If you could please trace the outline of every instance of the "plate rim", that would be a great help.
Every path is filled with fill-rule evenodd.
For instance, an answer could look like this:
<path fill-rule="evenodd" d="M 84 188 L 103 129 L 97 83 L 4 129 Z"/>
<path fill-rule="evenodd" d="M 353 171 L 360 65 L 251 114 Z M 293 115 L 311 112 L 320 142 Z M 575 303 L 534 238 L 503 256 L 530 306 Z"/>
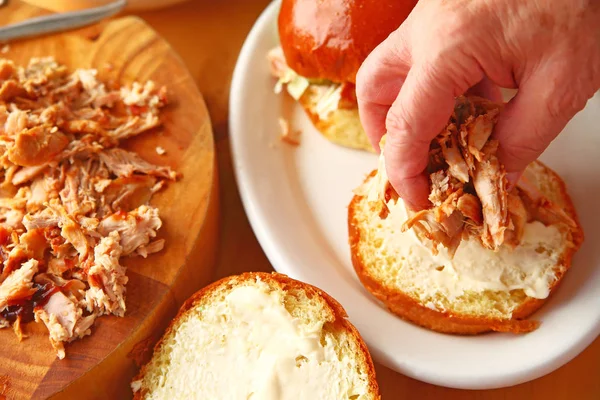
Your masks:
<path fill-rule="evenodd" d="M 243 102 L 241 100 L 242 88 L 246 79 L 245 70 L 247 61 L 254 55 L 252 51 L 260 36 L 276 18 L 276 14 L 281 0 L 273 0 L 258 17 L 246 38 L 237 59 L 231 82 L 229 104 L 230 149 L 232 154 L 234 175 L 244 209 L 256 238 L 272 266 L 278 272 L 286 274 L 295 279 L 302 280 L 306 275 L 301 272 L 301 268 L 295 269 L 287 266 L 286 257 L 270 232 L 269 224 L 262 217 L 264 209 L 252 191 L 256 189 L 250 182 L 250 168 L 246 168 L 242 161 L 244 150 L 239 138 L 244 129 L 240 115 Z M 458 389 L 481 390 L 504 388 L 531 381 L 551 373 L 571 361 L 590 345 L 600 335 L 600 318 L 592 328 L 575 343 L 553 358 L 544 360 L 513 373 L 491 378 L 474 376 L 467 379 L 453 379 L 453 375 L 438 373 L 443 368 L 438 368 L 437 372 L 429 371 L 417 371 L 397 362 L 375 343 L 370 342 L 363 337 L 375 361 L 403 375 L 429 384 Z"/>

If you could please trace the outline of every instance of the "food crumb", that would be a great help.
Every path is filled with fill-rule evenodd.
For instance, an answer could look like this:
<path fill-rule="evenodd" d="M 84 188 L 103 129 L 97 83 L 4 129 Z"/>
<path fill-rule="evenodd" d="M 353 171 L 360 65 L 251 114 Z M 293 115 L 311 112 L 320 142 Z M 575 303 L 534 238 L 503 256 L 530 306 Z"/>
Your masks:
<path fill-rule="evenodd" d="M 280 137 L 282 141 L 292 145 L 297 146 L 300 144 L 299 137 L 299 132 L 297 131 L 292 132 L 289 125 L 289 121 L 280 116 L 279 121 L 281 135 Z"/>
<path fill-rule="evenodd" d="M 131 386 L 132 390 L 134 393 L 139 391 L 141 389 L 142 385 L 142 380 L 139 380 L 131 382 Z"/>
<path fill-rule="evenodd" d="M 15 334 L 16 335 L 19 342 L 22 342 L 23 339 L 29 337 L 23 332 L 21 322 L 21 317 L 22 316 L 18 315 L 13 325 L 13 329 Z"/>
<path fill-rule="evenodd" d="M 162 189 L 162 188 L 164 185 L 164 181 L 159 181 L 150 189 L 151 193 L 155 193 Z"/>
<path fill-rule="evenodd" d="M 5 54 L 9 52 L 10 48 L 11 47 L 7 44 L 6 44 L 0 49 L 0 53 Z"/>
<path fill-rule="evenodd" d="M 166 150 L 162 147 L 161 146 L 157 146 L 155 150 L 158 155 L 162 155 L 166 154 Z"/>

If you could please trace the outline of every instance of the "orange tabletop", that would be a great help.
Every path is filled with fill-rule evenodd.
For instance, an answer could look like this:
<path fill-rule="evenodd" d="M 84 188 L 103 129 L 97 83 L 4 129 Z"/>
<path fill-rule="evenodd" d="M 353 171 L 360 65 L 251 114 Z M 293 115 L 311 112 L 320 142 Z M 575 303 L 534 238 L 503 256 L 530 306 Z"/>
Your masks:
<path fill-rule="evenodd" d="M 185 3 L 161 10 L 137 13 L 171 43 L 184 60 L 205 98 L 212 120 L 217 149 L 220 180 L 221 222 L 220 254 L 213 279 L 248 271 L 274 271 L 258 243 L 246 218 L 235 182 L 228 137 L 228 100 L 231 77 L 239 51 L 248 32 L 259 15 L 270 1 L 264 0 L 191 0 Z M 571 399 L 575 400 L 600 399 L 600 339 L 596 339 L 585 351 L 566 365 L 554 372 L 537 380 L 509 388 L 481 391 L 469 391 L 444 388 L 420 382 L 397 373 L 376 363 L 377 375 L 383 399 L 509 399 L 513 400 L 526 399 Z"/>
<path fill-rule="evenodd" d="M 270 1 L 264 0 L 192 0 L 187 3 L 163 10 L 139 14 L 170 42 L 183 58 L 195 78 L 208 105 L 213 124 L 219 162 L 221 197 L 221 228 L 220 253 L 215 278 L 246 271 L 273 271 L 272 267 L 258 243 L 246 218 L 234 179 L 228 135 L 228 96 L 231 77 L 239 51 L 248 32 L 259 15 Z M 377 374 L 382 393 L 383 399 L 401 399 L 405 398 L 426 399 L 600 399 L 600 339 L 597 339 L 591 346 L 571 362 L 549 375 L 531 382 L 509 388 L 485 391 L 467 391 L 443 388 L 413 380 L 377 364 Z"/>

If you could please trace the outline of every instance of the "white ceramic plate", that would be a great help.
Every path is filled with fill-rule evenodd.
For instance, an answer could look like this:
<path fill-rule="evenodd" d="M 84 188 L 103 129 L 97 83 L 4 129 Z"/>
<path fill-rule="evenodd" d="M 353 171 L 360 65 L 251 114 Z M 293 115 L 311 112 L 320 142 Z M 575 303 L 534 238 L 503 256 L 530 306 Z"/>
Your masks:
<path fill-rule="evenodd" d="M 537 378 L 554 370 L 572 359 L 595 339 L 600 331 L 600 169 L 599 94 L 585 108 L 541 158 L 566 180 L 585 230 L 586 241 L 558 291 L 533 318 L 543 321 L 539 329 L 526 335 L 488 334 L 472 337 L 460 337 L 435 333 L 405 322 L 391 314 L 363 289 L 352 268 L 347 241 L 347 207 L 352 197 L 352 191 L 376 165 L 376 156 L 336 146 L 325 140 L 312 126 L 300 108 L 290 100 L 273 93 L 274 80 L 270 77 L 266 56 L 267 52 L 278 43 L 276 24 L 279 3 L 275 2 L 268 7 L 255 24 L 242 49 L 233 77 L 230 102 L 230 129 L 235 168 L 243 203 L 257 237 L 273 266 L 280 272 L 322 288 L 342 304 L 366 341 L 376 360 L 412 378 L 439 385 L 458 388 L 483 389 L 513 385 Z M 278 118 L 282 114 L 290 117 L 292 128 L 302 130 L 301 145 L 296 148 L 279 141 Z"/>

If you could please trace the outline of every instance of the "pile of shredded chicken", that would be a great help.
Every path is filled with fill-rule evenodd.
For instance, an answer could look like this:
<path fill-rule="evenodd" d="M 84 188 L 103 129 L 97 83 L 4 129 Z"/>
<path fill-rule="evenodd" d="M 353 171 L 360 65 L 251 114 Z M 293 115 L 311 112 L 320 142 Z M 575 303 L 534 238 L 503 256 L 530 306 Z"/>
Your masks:
<path fill-rule="evenodd" d="M 428 198 L 434 207 L 414 213 L 409 211 L 409 218 L 402 227 L 403 232 L 412 228 L 422 241 L 428 243 L 432 252 L 437 255 L 439 245 L 445 246 L 451 258 L 463 239 L 475 238 L 484 247 L 495 251 L 504 244 L 514 248 L 520 244 L 525 224 L 535 219 L 546 224 L 561 223 L 576 226 L 574 221 L 561 209 L 544 196 L 525 173 L 514 189 L 509 191 L 505 172 L 497 157 L 498 141 L 492 138 L 492 132 L 502 105 L 477 97 L 458 97 L 454 112 L 447 126 L 430 144 L 428 171 L 431 191 Z M 386 201 L 399 197 L 388 181 L 384 189 L 382 218 L 386 218 L 387 210 Z"/>
<path fill-rule="evenodd" d="M 156 208 L 147 205 L 151 197 L 168 180 L 176 180 L 176 173 L 169 168 L 150 164 L 134 153 L 118 147 L 121 141 L 159 126 L 159 109 L 166 104 L 166 90 L 149 81 L 144 84 L 135 83 L 131 86 L 110 88 L 96 78 L 97 70 L 79 69 L 71 73 L 51 58 L 31 59 L 28 67 L 20 67 L 8 60 L 0 60 L 0 328 L 12 325 L 20 340 L 24 335 L 21 329 L 22 323 L 35 319 L 46 325 L 51 343 L 61 360 L 65 355 L 63 343 L 88 335 L 96 318 L 106 314 L 123 316 L 126 309 L 125 297 L 127 278 L 124 267 L 118 262 L 122 256 L 145 256 L 163 249 L 164 240 L 155 238 L 162 223 Z"/>

